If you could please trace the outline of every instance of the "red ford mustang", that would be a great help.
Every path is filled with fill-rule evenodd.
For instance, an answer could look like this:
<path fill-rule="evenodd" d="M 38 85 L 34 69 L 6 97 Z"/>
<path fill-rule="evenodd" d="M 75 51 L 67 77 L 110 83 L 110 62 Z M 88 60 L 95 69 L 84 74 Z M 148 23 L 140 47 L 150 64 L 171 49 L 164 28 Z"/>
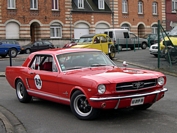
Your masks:
<path fill-rule="evenodd" d="M 152 105 L 157 101 L 164 97 L 164 93 L 168 90 L 164 86 L 166 83 L 166 77 L 163 73 L 147 70 L 143 70 L 131 68 L 123 67 L 117 67 L 105 54 L 98 50 L 88 49 L 55 49 L 51 50 L 47 50 L 33 53 L 29 55 L 29 56 L 21 66 L 6 66 L 6 76 L 7 80 L 12 87 L 16 90 L 16 95 L 20 102 L 26 103 L 31 101 L 32 97 L 35 97 L 61 103 L 70 105 L 72 111 L 77 118 L 82 119 L 93 119 L 97 117 L 99 113 L 100 109 L 113 109 L 126 108 L 130 107 L 136 109 L 144 110 L 148 108 Z"/>

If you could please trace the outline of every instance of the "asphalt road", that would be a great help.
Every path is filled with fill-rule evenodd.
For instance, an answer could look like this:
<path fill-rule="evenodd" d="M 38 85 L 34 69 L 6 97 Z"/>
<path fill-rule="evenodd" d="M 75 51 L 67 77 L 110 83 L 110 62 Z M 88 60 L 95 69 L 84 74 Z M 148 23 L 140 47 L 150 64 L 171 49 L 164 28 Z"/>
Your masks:
<path fill-rule="evenodd" d="M 166 93 L 164 98 L 156 103 L 149 109 L 145 111 L 139 111 L 124 109 L 126 110 L 114 110 L 102 111 L 99 118 L 95 120 L 91 121 L 86 121 L 78 120 L 72 113 L 69 106 L 64 105 L 47 101 L 40 100 L 38 99 L 34 99 L 33 102 L 26 104 L 20 103 L 17 99 L 15 92 L 6 81 L 5 77 L 0 77 L 0 105 L 8 110 L 15 116 L 19 119 L 25 128 L 28 133 L 64 133 L 82 133 L 80 132 L 89 133 L 125 133 L 176 133 L 177 129 L 177 114 L 176 116 L 177 108 L 177 84 L 176 82 L 177 78 L 172 76 L 167 76 L 167 83 L 166 87 L 170 90 Z M 146 50 L 144 51 L 137 51 L 136 55 L 139 54 L 138 58 L 133 51 L 125 51 L 116 55 L 117 59 L 122 60 L 132 61 L 134 63 L 139 60 L 140 63 L 145 62 L 142 65 L 150 64 L 151 58 L 153 56 L 146 54 L 149 52 Z M 8 57 L 4 59 L 0 59 L 0 69 L 3 70 L 3 65 L 6 66 L 5 63 L 9 63 Z M 13 65 L 22 65 L 23 59 L 13 60 Z M 120 63 L 116 62 L 119 67 L 123 65 Z M 149 58 L 149 62 L 146 61 L 144 57 Z M 129 67 L 137 67 L 135 66 L 129 65 Z M 136 60 L 134 59 L 136 56 Z"/>
<path fill-rule="evenodd" d="M 126 110 L 116 110 L 102 111 L 99 118 L 95 120 L 91 121 L 86 121 L 78 120 L 72 113 L 69 106 L 64 105 L 56 103 L 35 99 L 31 103 L 25 104 L 19 102 L 16 97 L 15 90 L 11 88 L 4 77 L 0 77 L 0 105 L 4 107 L 13 113 L 13 115 L 17 117 L 21 122 L 26 129 L 28 133 L 79 133 L 119 133 L 117 132 L 124 133 L 176 133 L 177 129 L 177 117 L 176 113 L 177 109 L 177 91 L 176 87 L 177 85 L 176 80 L 177 78 L 172 76 L 167 76 L 168 81 L 166 87 L 170 90 L 166 93 L 164 98 L 156 103 L 149 109 L 145 111 Z"/>

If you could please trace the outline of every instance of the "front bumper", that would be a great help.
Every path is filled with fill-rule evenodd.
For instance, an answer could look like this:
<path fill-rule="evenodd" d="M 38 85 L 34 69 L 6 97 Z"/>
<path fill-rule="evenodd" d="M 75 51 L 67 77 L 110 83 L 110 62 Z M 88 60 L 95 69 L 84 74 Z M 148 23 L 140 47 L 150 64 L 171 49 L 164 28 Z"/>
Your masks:
<path fill-rule="evenodd" d="M 115 108 L 113 109 L 122 108 L 130 107 L 130 103 L 133 98 L 145 97 L 145 101 L 144 104 L 149 103 L 153 103 L 159 100 L 163 97 L 165 92 L 169 90 L 167 88 L 163 88 L 160 90 L 156 90 L 151 92 L 139 94 L 127 95 L 121 96 L 105 97 L 92 97 L 89 99 L 92 104 L 91 106 L 98 108 L 102 108 L 102 105 L 105 104 L 105 109 L 108 108 L 106 109 L 110 108 L 108 109 Z"/>

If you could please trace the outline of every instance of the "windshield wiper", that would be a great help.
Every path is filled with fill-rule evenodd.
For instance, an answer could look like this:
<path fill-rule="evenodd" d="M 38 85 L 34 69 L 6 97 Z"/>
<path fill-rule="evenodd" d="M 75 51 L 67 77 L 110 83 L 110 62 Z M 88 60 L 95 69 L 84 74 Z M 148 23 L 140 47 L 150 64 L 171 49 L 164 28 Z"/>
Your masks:
<path fill-rule="evenodd" d="M 64 69 L 66 70 L 79 69 L 83 68 L 83 66 L 73 66 L 75 67 L 71 67 Z"/>
<path fill-rule="evenodd" d="M 106 66 L 108 65 L 104 64 L 92 64 L 89 66 L 93 67 Z"/>

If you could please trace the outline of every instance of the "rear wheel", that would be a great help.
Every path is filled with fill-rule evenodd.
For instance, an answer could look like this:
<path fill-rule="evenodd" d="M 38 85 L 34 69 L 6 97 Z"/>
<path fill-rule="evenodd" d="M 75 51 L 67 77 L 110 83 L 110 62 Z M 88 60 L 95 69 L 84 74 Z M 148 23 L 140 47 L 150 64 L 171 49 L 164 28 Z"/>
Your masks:
<path fill-rule="evenodd" d="M 81 91 L 77 90 L 78 91 L 75 91 L 71 97 L 71 104 L 70 102 L 71 109 L 74 115 L 78 118 L 84 120 L 93 119 L 97 117 L 98 115 L 98 111 L 99 113 L 98 109 L 92 108 L 88 102 L 88 101 L 86 97 Z"/>
<path fill-rule="evenodd" d="M 31 101 L 32 97 L 33 96 L 28 95 L 28 94 L 25 87 L 23 83 L 20 79 L 18 79 L 16 85 L 16 94 L 19 101 L 23 103 L 27 103 Z"/>

